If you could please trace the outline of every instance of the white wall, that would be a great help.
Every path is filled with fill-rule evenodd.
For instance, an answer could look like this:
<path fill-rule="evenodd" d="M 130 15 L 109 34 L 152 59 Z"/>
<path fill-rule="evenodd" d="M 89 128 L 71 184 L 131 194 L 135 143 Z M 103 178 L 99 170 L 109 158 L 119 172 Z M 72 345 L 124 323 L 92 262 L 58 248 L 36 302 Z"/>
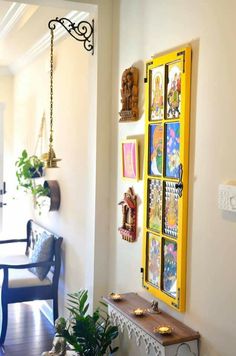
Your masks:
<path fill-rule="evenodd" d="M 98 1 L 99 7 L 94 7 L 92 15 L 95 19 L 95 55 L 86 52 L 81 44 L 70 37 L 55 46 L 54 103 L 54 146 L 56 153 L 63 161 L 59 163 L 60 169 L 47 170 L 45 179 L 57 179 L 61 189 L 61 207 L 59 211 L 40 216 L 35 215 L 36 219 L 49 228 L 64 237 L 64 253 L 62 273 L 62 279 L 60 285 L 60 309 L 62 314 L 64 305 L 63 294 L 83 288 L 88 288 L 91 305 L 107 293 L 108 274 L 106 269 L 109 244 L 108 226 L 109 196 L 108 186 L 109 178 L 109 126 L 111 107 L 111 103 L 108 99 L 111 94 L 111 53 L 112 21 L 111 17 L 112 5 L 109 0 Z M 39 130 L 41 117 L 44 109 L 48 120 L 47 127 L 49 131 L 49 75 L 46 71 L 49 56 L 49 52 L 42 55 L 25 69 L 20 71 L 15 77 L 14 84 L 14 115 L 12 135 L 14 139 L 15 157 L 19 155 L 23 148 L 27 148 L 32 154 Z M 22 197 L 17 197 L 15 210 L 23 229 L 26 220 L 34 214 L 33 209 L 29 209 L 29 201 L 23 202 Z M 63 1 L 58 1 L 61 7 Z M 73 2 L 67 2 L 71 7 Z M 14 173 L 11 169 L 9 176 Z M 80 5 L 75 3 L 75 8 Z"/>
<path fill-rule="evenodd" d="M 235 141 L 236 123 L 234 109 L 236 97 L 235 85 L 236 69 L 234 62 L 236 48 L 234 36 L 236 3 L 232 0 L 222 1 L 164 0 L 115 0 L 113 14 L 114 37 L 113 48 L 113 97 L 111 139 L 111 164 L 110 243 L 109 286 L 110 290 L 123 292 L 134 291 L 143 293 L 140 274 L 142 243 L 142 220 L 143 180 L 133 184 L 135 192 L 139 195 L 138 238 L 136 243 L 130 244 L 122 240 L 117 230 L 121 220 L 121 212 L 117 204 L 130 184 L 121 181 L 121 171 L 119 151 L 120 139 L 137 136 L 142 140 L 144 132 L 144 86 L 142 78 L 144 77 L 144 62 L 153 55 L 187 44 L 192 46 L 192 83 L 191 106 L 189 218 L 188 231 L 187 299 L 186 313 L 179 314 L 161 303 L 164 309 L 201 333 L 201 356 L 233 356 L 236 352 L 235 334 L 236 314 L 234 303 L 236 299 L 236 285 L 234 281 L 234 272 L 236 268 L 235 250 L 236 246 L 235 226 L 236 216 L 221 213 L 217 206 L 217 195 L 218 185 L 228 179 L 235 179 L 236 175 L 235 157 L 236 153 Z M 137 123 L 118 124 L 118 112 L 120 108 L 120 81 L 123 70 L 135 64 L 140 70 L 140 104 L 141 118 Z M 139 355 L 138 350 L 128 353 L 126 343 L 121 355 Z M 151 299 L 152 295 L 144 294 Z"/>
<path fill-rule="evenodd" d="M 84 250 L 88 236 L 86 232 L 88 221 L 87 222 L 88 207 L 87 194 L 88 188 L 87 184 L 89 173 L 87 168 L 89 160 L 88 153 L 88 148 L 91 143 L 88 127 L 89 95 L 88 89 L 89 65 L 89 55 L 71 38 L 67 38 L 55 46 L 55 59 L 56 65 L 54 75 L 54 148 L 58 158 L 62 158 L 58 169 L 47 169 L 45 179 L 58 179 L 61 191 L 61 206 L 59 211 L 35 217 L 38 221 L 63 237 L 64 260 L 63 269 L 65 285 L 61 284 L 61 294 L 77 290 L 85 286 L 86 255 Z M 43 113 L 45 109 L 47 121 L 47 131 L 49 135 L 49 72 L 47 71 L 49 58 L 49 52 L 47 51 L 28 67 L 17 74 L 14 81 L 14 129 L 15 157 L 19 155 L 24 147 L 33 155 Z M 18 202 L 17 213 L 21 212 L 22 198 Z M 29 216 L 28 212 L 21 218 L 24 223 Z"/>

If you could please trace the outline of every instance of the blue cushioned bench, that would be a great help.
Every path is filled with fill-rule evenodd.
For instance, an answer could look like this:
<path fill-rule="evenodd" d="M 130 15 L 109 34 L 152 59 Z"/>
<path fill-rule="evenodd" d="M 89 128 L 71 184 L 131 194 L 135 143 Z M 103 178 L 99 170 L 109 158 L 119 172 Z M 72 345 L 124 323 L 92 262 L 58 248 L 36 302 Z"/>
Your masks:
<path fill-rule="evenodd" d="M 58 316 L 58 286 L 61 263 L 61 250 L 62 238 L 41 226 L 32 220 L 28 220 L 26 227 L 26 238 L 22 239 L 4 240 L 0 240 L 0 248 L 7 245 L 13 248 L 21 244 L 25 244 L 25 253 L 4 256 L 0 258 L 0 274 L 2 274 L 1 298 L 2 316 L 2 325 L 0 337 L 0 345 L 4 344 L 7 330 L 8 318 L 8 304 L 37 300 L 53 300 L 53 319 L 56 320 Z M 48 254 L 41 250 L 46 245 L 50 245 L 50 250 Z M 38 255 L 34 252 L 37 250 Z"/>

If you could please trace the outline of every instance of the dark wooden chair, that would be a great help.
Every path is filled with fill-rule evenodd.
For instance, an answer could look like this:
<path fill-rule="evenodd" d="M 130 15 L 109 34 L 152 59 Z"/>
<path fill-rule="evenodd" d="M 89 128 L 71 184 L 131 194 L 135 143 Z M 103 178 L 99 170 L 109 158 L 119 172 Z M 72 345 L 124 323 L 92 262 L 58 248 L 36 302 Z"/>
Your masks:
<path fill-rule="evenodd" d="M 58 286 L 61 263 L 61 245 L 63 239 L 39 225 L 32 220 L 27 221 L 27 233 L 25 239 L 0 240 L 0 245 L 11 244 L 13 249 L 16 243 L 25 243 L 26 247 L 25 254 L 19 255 L 15 255 L 0 258 L 0 272 L 3 271 L 3 282 L 1 288 L 2 326 L 0 337 L 0 344 L 3 345 L 5 340 L 7 330 L 8 318 L 8 304 L 22 302 L 37 300 L 53 300 L 53 316 L 54 322 L 58 317 Z M 42 233 L 53 236 L 53 255 L 49 262 L 30 263 L 29 255 L 35 244 L 42 234 Z M 30 271 L 28 269 L 32 267 L 44 267 L 48 265 L 50 269 L 46 278 L 42 281 Z"/>

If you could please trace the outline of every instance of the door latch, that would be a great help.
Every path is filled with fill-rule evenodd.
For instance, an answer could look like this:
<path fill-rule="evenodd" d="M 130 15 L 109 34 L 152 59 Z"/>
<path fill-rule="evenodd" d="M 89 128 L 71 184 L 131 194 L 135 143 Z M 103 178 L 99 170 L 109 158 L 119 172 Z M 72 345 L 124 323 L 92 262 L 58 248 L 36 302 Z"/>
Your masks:
<path fill-rule="evenodd" d="M 0 188 L 0 195 L 6 194 L 6 182 L 3 182 L 3 186 L 1 190 Z"/>
<path fill-rule="evenodd" d="M 182 179 L 183 175 L 183 166 L 181 163 L 179 166 L 179 179 L 178 183 L 175 184 L 175 188 L 177 189 L 177 194 L 178 192 L 179 197 L 182 197 L 183 185 Z"/>

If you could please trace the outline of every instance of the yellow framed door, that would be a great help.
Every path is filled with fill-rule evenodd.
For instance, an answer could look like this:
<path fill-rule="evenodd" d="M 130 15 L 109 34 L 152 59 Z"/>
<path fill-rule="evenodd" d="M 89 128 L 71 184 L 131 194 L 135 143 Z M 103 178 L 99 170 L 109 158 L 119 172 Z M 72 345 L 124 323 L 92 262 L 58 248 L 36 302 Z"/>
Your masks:
<path fill-rule="evenodd" d="M 185 311 L 186 277 L 186 249 L 187 231 L 188 165 L 189 137 L 190 87 L 191 55 L 191 49 L 186 47 L 147 62 L 146 69 L 146 104 L 145 111 L 146 121 L 145 126 L 144 203 L 143 262 L 143 283 L 145 288 L 156 297 L 179 311 Z"/>

